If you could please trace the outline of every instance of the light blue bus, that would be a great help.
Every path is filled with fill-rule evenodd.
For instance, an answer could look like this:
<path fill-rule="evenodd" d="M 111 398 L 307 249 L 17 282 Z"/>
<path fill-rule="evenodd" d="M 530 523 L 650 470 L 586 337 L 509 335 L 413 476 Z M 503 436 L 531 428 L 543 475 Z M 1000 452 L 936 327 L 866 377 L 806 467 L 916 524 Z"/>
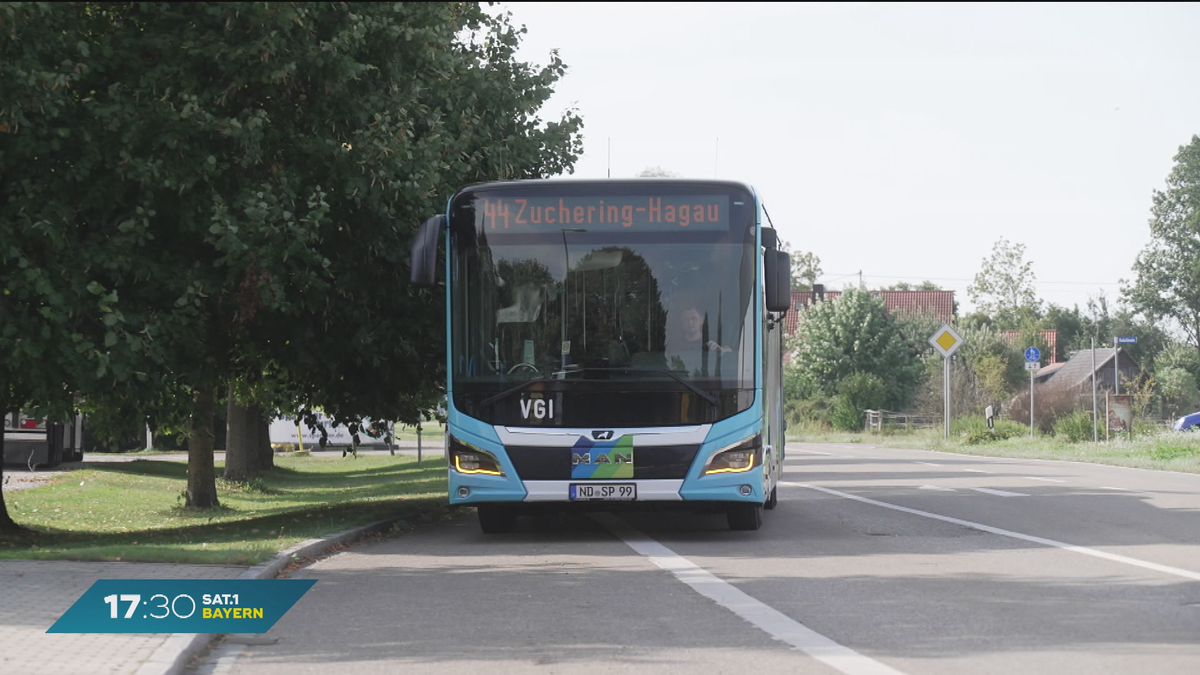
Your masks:
<path fill-rule="evenodd" d="M 751 186 L 727 181 L 646 179 L 638 180 L 542 180 L 488 183 L 464 188 L 449 200 L 447 213 L 425 221 L 413 244 L 412 282 L 423 286 L 436 283 L 439 242 L 443 245 L 447 316 L 447 453 L 450 503 L 476 506 L 484 533 L 513 531 L 522 513 L 579 505 L 603 508 L 670 502 L 725 511 L 731 530 L 758 530 L 765 510 L 773 508 L 784 454 L 782 415 L 782 320 L 790 305 L 790 264 Z"/>

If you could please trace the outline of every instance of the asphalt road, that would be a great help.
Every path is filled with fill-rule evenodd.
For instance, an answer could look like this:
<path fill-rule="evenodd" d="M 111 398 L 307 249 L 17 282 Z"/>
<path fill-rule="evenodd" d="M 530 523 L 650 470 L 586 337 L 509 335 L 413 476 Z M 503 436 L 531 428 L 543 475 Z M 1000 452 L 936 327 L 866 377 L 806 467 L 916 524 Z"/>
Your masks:
<path fill-rule="evenodd" d="M 331 673 L 608 673 L 1079 673 L 1200 673 L 1200 476 L 1083 464 L 982 458 L 860 445 L 792 444 L 779 503 L 759 532 L 728 532 L 723 516 L 667 513 L 524 520 L 516 535 L 482 536 L 473 513 L 382 542 L 357 546 L 292 574 L 320 580 L 267 635 L 223 640 L 193 672 L 218 675 Z"/>

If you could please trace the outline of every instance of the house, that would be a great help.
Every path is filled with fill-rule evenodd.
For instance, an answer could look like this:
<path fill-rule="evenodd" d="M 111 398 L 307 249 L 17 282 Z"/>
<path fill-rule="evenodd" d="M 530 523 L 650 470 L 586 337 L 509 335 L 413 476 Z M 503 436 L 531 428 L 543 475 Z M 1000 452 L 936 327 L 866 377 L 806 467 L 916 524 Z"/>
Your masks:
<path fill-rule="evenodd" d="M 1092 350 L 1081 350 L 1072 353 L 1068 361 L 1058 366 L 1043 369 L 1034 376 L 1034 380 L 1040 390 L 1044 388 L 1090 392 L 1092 385 L 1093 363 Z M 1095 353 L 1095 362 L 1096 387 L 1099 392 L 1112 391 L 1114 387 L 1114 348 L 1096 348 Z M 1116 370 L 1119 370 L 1121 384 L 1124 385 L 1137 377 L 1141 373 L 1139 364 L 1125 351 L 1118 349 L 1116 353 Z"/>
<path fill-rule="evenodd" d="M 871 295 L 883 299 L 887 312 L 892 315 L 931 315 L 944 322 L 949 323 L 953 322 L 954 310 L 953 291 L 870 291 Z M 789 335 L 795 332 L 799 321 L 799 313 L 814 302 L 814 295 L 818 299 L 833 300 L 841 295 L 843 291 L 825 291 L 819 285 L 815 291 L 791 291 L 791 306 L 796 311 L 788 311 L 784 321 L 785 334 Z"/>

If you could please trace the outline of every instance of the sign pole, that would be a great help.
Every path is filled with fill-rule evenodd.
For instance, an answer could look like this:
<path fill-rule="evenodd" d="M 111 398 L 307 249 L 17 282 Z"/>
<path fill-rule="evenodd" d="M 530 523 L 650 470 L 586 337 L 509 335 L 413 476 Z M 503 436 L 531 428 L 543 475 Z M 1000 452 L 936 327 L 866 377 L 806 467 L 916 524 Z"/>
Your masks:
<path fill-rule="evenodd" d="M 1114 336 L 1114 395 L 1119 395 L 1119 359 L 1117 338 Z"/>
<path fill-rule="evenodd" d="M 1035 371 L 1031 369 L 1030 372 L 1030 437 L 1034 438 L 1034 377 Z"/>
<path fill-rule="evenodd" d="M 1024 353 L 1026 361 L 1026 368 L 1030 374 L 1030 438 L 1034 437 L 1035 420 L 1034 413 L 1034 378 L 1035 374 L 1040 367 L 1040 350 L 1036 347 L 1031 346 L 1026 349 Z"/>
<path fill-rule="evenodd" d="M 950 401 L 951 391 L 951 356 L 944 356 L 944 421 L 945 437 L 948 441 L 951 431 L 951 405 Z"/>
<path fill-rule="evenodd" d="M 957 334 L 949 324 L 944 324 L 937 332 L 929 338 L 929 343 L 943 356 L 944 362 L 943 390 L 944 406 L 944 431 L 946 440 L 950 439 L 951 427 L 951 357 L 963 342 L 962 337 Z"/>

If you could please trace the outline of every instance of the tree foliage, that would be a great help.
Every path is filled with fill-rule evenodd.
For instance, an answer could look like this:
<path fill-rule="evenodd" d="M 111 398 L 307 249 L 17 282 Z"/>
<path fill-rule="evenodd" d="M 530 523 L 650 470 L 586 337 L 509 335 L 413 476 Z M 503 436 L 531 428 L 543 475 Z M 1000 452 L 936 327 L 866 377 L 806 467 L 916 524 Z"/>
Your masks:
<path fill-rule="evenodd" d="M 1171 319 L 1181 327 L 1190 343 L 1200 351 L 1200 136 L 1193 136 L 1189 145 L 1181 146 L 1174 159 L 1175 164 L 1167 178 L 1165 190 L 1153 192 L 1150 226 L 1151 240 L 1139 254 L 1132 268 L 1137 278 L 1123 287 L 1123 294 L 1134 310 L 1152 320 Z"/>
<path fill-rule="evenodd" d="M 678 178 L 682 176 L 681 174 L 665 169 L 660 166 L 652 166 L 644 169 L 636 175 L 636 177 L 643 178 L 652 178 L 656 177 L 669 178 Z"/>
<path fill-rule="evenodd" d="M 537 114 L 566 68 L 554 53 L 545 68 L 515 60 L 522 30 L 470 3 L 228 3 L 8 3 L 0 7 L 0 226 L 0 353 L 14 355 L 0 366 L 0 389 L 8 406 L 34 404 L 62 414 L 84 400 L 99 413 L 147 415 L 154 425 L 187 426 L 197 409 L 208 411 L 233 378 L 277 392 L 276 409 L 325 409 L 339 420 L 362 416 L 413 421 L 440 397 L 443 302 L 432 292 L 407 286 L 412 230 L 462 185 L 482 180 L 544 177 L 569 170 L 579 153 L 581 120 L 572 112 L 545 123 Z M 189 479 L 189 504 L 214 505 L 216 492 Z"/>
<path fill-rule="evenodd" d="M 938 285 L 931 281 L 926 280 L 916 284 L 912 284 L 907 282 L 898 282 L 880 290 L 901 291 L 937 291 L 942 290 Z"/>
<path fill-rule="evenodd" d="M 779 245 L 780 250 L 788 254 L 791 261 L 791 274 L 790 291 L 811 291 L 816 283 L 823 273 L 820 259 L 814 252 L 796 252 L 792 251 L 790 243 L 781 241 Z"/>
<path fill-rule="evenodd" d="M 975 305 L 977 311 L 990 317 L 999 329 L 1017 329 L 1023 321 L 1037 316 L 1040 304 L 1033 286 L 1035 276 L 1032 270 L 1032 263 L 1024 260 L 1025 244 L 1011 243 L 1002 237 L 995 244 L 991 255 L 983 260 L 981 268 L 968 288 L 968 296 Z"/>
<path fill-rule="evenodd" d="M 891 409 L 900 409 L 905 406 L 920 377 L 921 365 L 901 335 L 897 323 L 887 315 L 883 301 L 855 288 L 847 290 L 835 300 L 815 303 L 800 317 L 798 329 L 791 339 L 792 360 L 789 369 L 794 371 L 793 389 L 832 396 L 837 394 L 839 384 L 853 374 L 870 374 L 878 377 L 884 385 L 881 404 Z M 868 390 L 867 385 L 858 389 Z"/>

